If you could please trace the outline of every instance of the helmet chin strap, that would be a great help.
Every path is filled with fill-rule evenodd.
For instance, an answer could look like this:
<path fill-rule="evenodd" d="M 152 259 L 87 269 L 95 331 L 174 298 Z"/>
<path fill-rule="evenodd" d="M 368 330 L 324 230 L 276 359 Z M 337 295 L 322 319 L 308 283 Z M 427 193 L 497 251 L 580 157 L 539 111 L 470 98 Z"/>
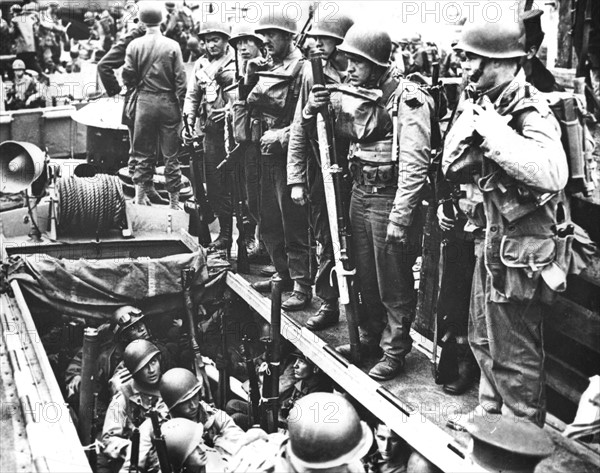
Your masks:
<path fill-rule="evenodd" d="M 479 80 L 482 76 L 484 72 L 484 70 L 487 65 L 489 60 L 487 60 L 489 59 L 484 57 L 481 61 L 479 66 L 477 70 L 476 70 L 470 75 L 469 80 L 470 82 L 475 83 L 479 81 Z"/>

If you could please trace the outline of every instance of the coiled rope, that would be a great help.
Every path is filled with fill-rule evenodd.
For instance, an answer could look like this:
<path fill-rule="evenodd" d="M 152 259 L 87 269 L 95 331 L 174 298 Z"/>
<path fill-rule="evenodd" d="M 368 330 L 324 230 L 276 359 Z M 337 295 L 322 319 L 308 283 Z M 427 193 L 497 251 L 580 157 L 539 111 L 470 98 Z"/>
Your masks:
<path fill-rule="evenodd" d="M 58 200 L 57 229 L 62 233 L 103 235 L 112 229 L 120 229 L 124 227 L 126 222 L 124 193 L 120 179 L 116 176 L 104 174 L 97 174 L 92 177 L 77 177 L 73 176 L 59 179 L 56 186 Z"/>

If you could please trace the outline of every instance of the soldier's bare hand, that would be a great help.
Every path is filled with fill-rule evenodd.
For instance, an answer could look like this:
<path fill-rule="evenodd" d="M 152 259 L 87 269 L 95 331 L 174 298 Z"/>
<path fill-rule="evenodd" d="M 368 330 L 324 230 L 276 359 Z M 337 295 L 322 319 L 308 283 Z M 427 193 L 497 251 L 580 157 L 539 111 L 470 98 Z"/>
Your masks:
<path fill-rule="evenodd" d="M 483 101 L 482 105 L 474 104 L 472 105 L 473 117 L 473 125 L 475 130 L 483 137 L 491 136 L 497 133 L 501 129 L 506 127 L 512 116 L 510 114 L 506 116 L 502 116 L 495 110 L 493 105 L 486 96 L 487 101 Z"/>
<path fill-rule="evenodd" d="M 277 150 L 278 147 L 281 148 L 280 142 L 279 141 L 280 137 L 279 133 L 275 130 L 267 130 L 263 135 L 261 139 L 261 151 L 266 154 L 268 153 L 272 153 Z"/>
<path fill-rule="evenodd" d="M 386 244 L 396 244 L 394 245 L 406 244 L 408 241 L 408 233 L 406 227 L 397 225 L 393 223 L 389 222 L 387 227 L 386 240 L 385 239 Z"/>
<path fill-rule="evenodd" d="M 114 437 L 110 438 L 107 442 L 103 451 L 105 455 L 112 459 L 125 458 L 126 456 L 126 451 L 130 443 L 129 440 L 124 439 L 120 437 Z"/>
<path fill-rule="evenodd" d="M 330 92 L 325 86 L 316 84 L 318 85 L 314 85 L 309 95 L 307 106 L 311 113 L 316 113 L 320 109 L 327 106 L 330 102 Z"/>
<path fill-rule="evenodd" d="M 443 210 L 443 205 L 440 204 L 438 207 L 437 212 L 438 223 L 440 227 L 443 231 L 449 231 L 453 229 L 454 227 L 454 219 L 452 219 L 446 216 Z"/>
<path fill-rule="evenodd" d="M 71 381 L 67 386 L 67 398 L 70 398 L 80 391 L 79 390 L 81 382 L 81 376 L 79 375 L 75 375 Z"/>
<path fill-rule="evenodd" d="M 291 189 L 291 198 L 294 203 L 303 206 L 308 202 L 306 189 L 304 185 L 293 185 Z"/>

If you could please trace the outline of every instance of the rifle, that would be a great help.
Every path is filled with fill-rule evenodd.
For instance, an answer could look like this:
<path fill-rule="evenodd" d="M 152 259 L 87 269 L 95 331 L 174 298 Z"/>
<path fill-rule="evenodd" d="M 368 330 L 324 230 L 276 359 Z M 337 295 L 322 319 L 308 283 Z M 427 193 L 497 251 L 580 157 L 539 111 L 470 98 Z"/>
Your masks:
<path fill-rule="evenodd" d="M 204 154 L 201 137 L 195 136 L 187 146 L 190 157 L 189 165 L 190 169 L 190 174 L 194 196 L 194 212 L 197 222 L 197 231 L 199 244 L 205 247 L 211 243 L 211 237 L 208 225 L 210 221 L 215 219 L 206 195 L 203 182 L 196 175 L 196 161 L 199 163 L 203 162 Z M 188 120 L 188 116 L 184 114 L 183 120 L 187 136 L 192 136 Z"/>
<path fill-rule="evenodd" d="M 215 361 L 219 372 L 218 397 L 218 406 L 224 411 L 227 403 L 227 399 L 229 391 L 228 357 L 226 334 L 226 325 L 225 314 L 227 309 L 223 309 L 220 320 L 221 324 L 221 353 L 217 356 Z"/>
<path fill-rule="evenodd" d="M 130 437 L 131 444 L 131 448 L 129 469 L 129 473 L 134 473 L 132 472 L 138 473 L 139 471 L 138 462 L 139 464 L 139 451 L 140 437 L 139 428 L 135 427 Z"/>
<path fill-rule="evenodd" d="M 165 440 L 160 427 L 158 416 L 158 411 L 154 409 L 149 410 L 149 415 L 152 424 L 154 437 L 152 443 L 155 447 L 159 463 L 161 473 L 172 473 L 171 465 L 168 458 L 168 454 Z"/>
<path fill-rule="evenodd" d="M 356 274 L 352 252 L 351 233 L 349 222 L 347 205 L 343 198 L 343 170 L 338 160 L 334 132 L 334 120 L 332 111 L 328 108 L 319 112 L 317 119 L 317 128 L 323 178 L 330 230 L 334 251 L 335 265 L 334 269 L 338 284 L 340 302 L 344 307 L 348 325 L 352 359 L 356 362 L 360 361 L 360 347 L 358 326 L 359 301 L 355 278 Z M 311 59 L 312 71 L 315 84 L 325 85 L 322 62 L 320 58 Z"/>
<path fill-rule="evenodd" d="M 241 353 L 245 365 L 249 383 L 249 393 L 251 409 L 250 413 L 251 420 L 250 425 L 256 425 L 260 424 L 260 394 L 258 378 L 253 358 L 252 360 L 249 344 L 249 338 L 245 335 L 242 340 Z"/>
<path fill-rule="evenodd" d="M 311 4 L 309 7 L 308 17 L 297 39 L 296 44 L 297 47 L 300 48 L 304 45 L 305 40 L 312 23 L 314 16 L 316 8 L 316 4 Z"/>
<path fill-rule="evenodd" d="M 203 398 L 209 403 L 213 402 L 209 381 L 202 358 L 199 346 L 196 339 L 194 316 L 194 306 L 190 290 L 195 273 L 194 269 L 188 268 L 181 271 L 181 281 L 188 328 L 188 334 L 190 347 L 193 353 L 194 358 L 192 368 L 197 378 L 203 382 Z"/>
<path fill-rule="evenodd" d="M 98 433 L 99 429 L 98 399 L 98 393 L 93 393 L 92 413 L 90 427 L 90 444 L 96 443 L 96 437 Z M 97 448 L 92 448 L 87 450 L 88 454 L 88 459 L 91 465 L 97 465 L 97 455 L 98 451 Z"/>

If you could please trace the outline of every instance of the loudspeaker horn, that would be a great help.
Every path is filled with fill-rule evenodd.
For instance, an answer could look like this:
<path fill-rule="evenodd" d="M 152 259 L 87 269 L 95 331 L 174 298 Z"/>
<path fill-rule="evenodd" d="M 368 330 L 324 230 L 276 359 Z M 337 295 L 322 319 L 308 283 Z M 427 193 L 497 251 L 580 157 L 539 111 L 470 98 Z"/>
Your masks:
<path fill-rule="evenodd" d="M 6 141 L 0 144 L 0 193 L 17 193 L 26 189 L 41 176 L 44 171 L 46 160 L 46 153 L 35 145 L 27 142 L 11 141 Z"/>

